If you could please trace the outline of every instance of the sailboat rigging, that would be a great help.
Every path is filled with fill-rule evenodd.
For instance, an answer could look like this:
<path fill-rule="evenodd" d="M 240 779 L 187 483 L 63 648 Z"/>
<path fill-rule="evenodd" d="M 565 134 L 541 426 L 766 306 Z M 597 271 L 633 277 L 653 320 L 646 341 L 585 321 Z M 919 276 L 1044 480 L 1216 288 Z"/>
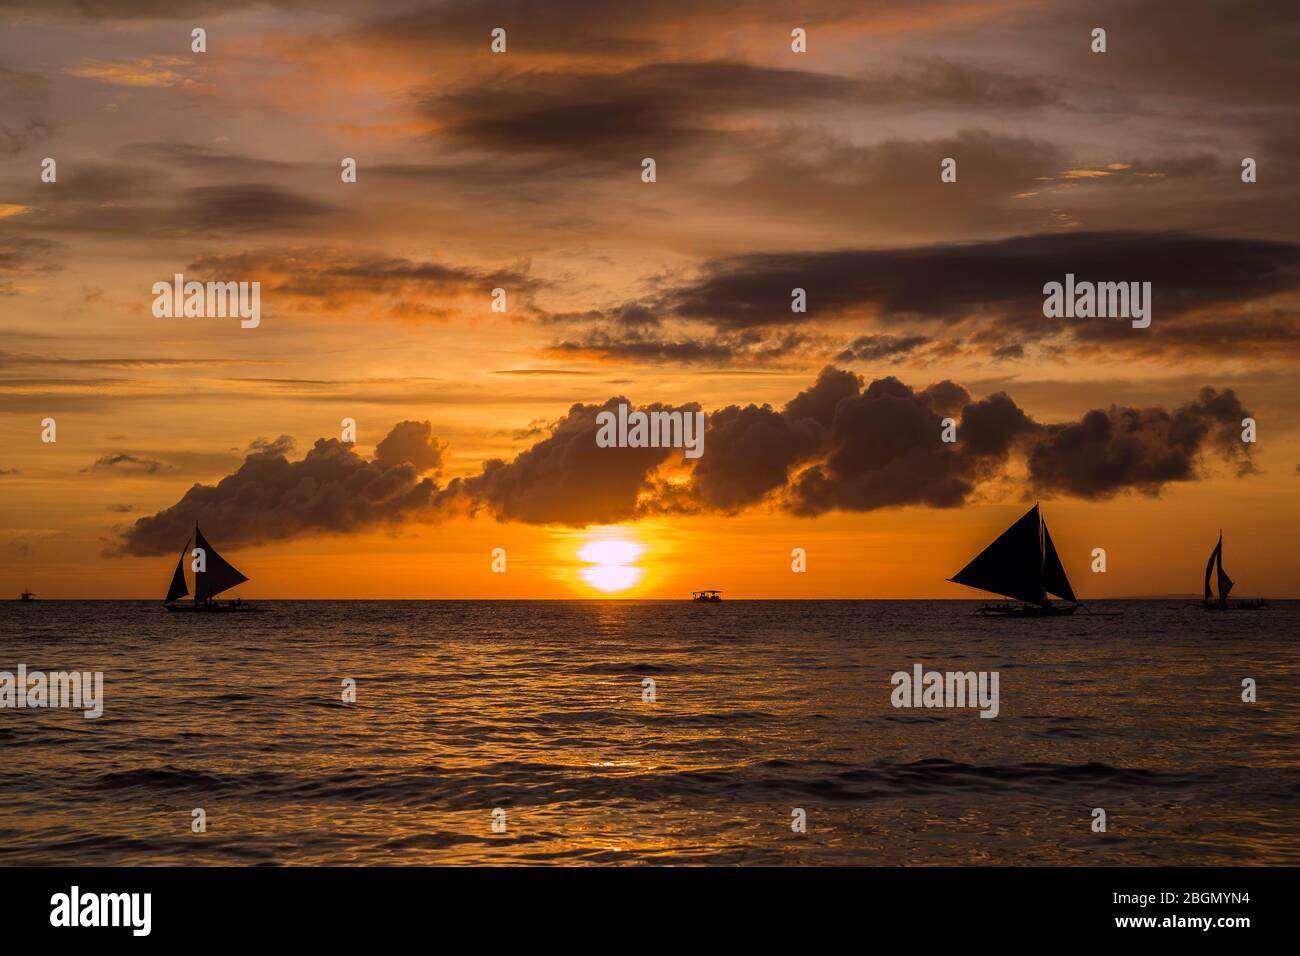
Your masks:
<path fill-rule="evenodd" d="M 179 556 L 164 603 L 167 610 L 172 612 L 199 611 L 215 612 L 248 611 L 255 609 L 239 599 L 222 604 L 215 600 L 216 596 L 248 580 L 246 576 L 227 561 L 209 544 L 196 523 L 194 533 Z M 191 593 L 184 573 L 190 557 L 196 558 L 193 568 L 194 586 L 192 604 L 176 603 Z M 195 547 L 191 552 L 191 542 Z"/>
<path fill-rule="evenodd" d="M 1037 503 L 948 581 L 1011 598 L 1020 604 L 986 605 L 976 613 L 1015 616 L 1070 615 L 1080 606 Z M 1069 603 L 1054 603 L 1052 596 Z"/>

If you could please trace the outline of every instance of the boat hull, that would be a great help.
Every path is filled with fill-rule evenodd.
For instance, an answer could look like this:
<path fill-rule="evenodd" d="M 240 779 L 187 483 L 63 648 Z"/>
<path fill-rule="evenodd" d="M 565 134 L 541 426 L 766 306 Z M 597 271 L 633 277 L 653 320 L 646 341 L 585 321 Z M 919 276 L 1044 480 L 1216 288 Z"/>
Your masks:
<path fill-rule="evenodd" d="M 1077 609 L 1079 605 L 1051 605 L 1047 606 L 1027 605 L 1005 605 L 987 605 L 976 610 L 976 614 L 983 616 L 1018 617 L 1041 617 L 1064 616 L 1072 615 Z"/>
<path fill-rule="evenodd" d="M 1207 611 L 1253 610 L 1267 609 L 1268 605 L 1264 600 L 1257 601 L 1243 601 L 1235 604 L 1221 605 L 1217 603 L 1205 603 L 1200 605 L 1196 605 Z"/>
<path fill-rule="evenodd" d="M 182 605 L 175 604 L 171 605 L 164 605 L 167 611 L 175 613 L 237 613 L 252 612 L 259 609 L 251 605 L 215 604 L 200 605 L 188 604 Z"/>

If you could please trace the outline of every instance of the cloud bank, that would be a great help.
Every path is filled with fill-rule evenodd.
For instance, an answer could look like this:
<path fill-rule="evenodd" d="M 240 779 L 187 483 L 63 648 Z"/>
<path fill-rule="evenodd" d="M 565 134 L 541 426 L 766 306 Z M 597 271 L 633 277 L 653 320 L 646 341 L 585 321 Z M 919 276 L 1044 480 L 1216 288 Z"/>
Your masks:
<path fill-rule="evenodd" d="M 378 444 L 371 460 L 337 439 L 319 439 L 300 461 L 290 461 L 294 443 L 288 437 L 254 443 L 240 467 L 213 486 L 194 484 L 174 506 L 138 520 L 121 534 L 116 554 L 168 554 L 181 547 L 198 520 L 229 547 L 328 533 L 345 534 L 409 522 L 436 522 L 458 512 L 523 523 L 577 526 L 628 521 L 669 514 L 732 514 L 760 506 L 801 517 L 909 506 L 956 509 L 992 482 L 1028 494 L 1102 500 L 1126 493 L 1158 495 L 1171 484 L 1201 480 L 1218 461 L 1244 477 L 1253 471 L 1248 445 L 1241 441 L 1241 420 L 1250 413 L 1232 391 L 1208 387 L 1178 408 L 1114 406 L 1086 411 L 1077 421 L 1050 423 L 1035 421 L 1004 391 L 976 399 L 961 385 L 944 379 L 919 390 L 889 376 L 868 382 L 851 371 L 829 367 L 779 410 L 767 404 L 730 405 L 708 413 L 703 457 L 692 464 L 675 448 L 598 448 L 596 416 L 628 400 L 616 395 L 600 405 L 577 403 L 512 460 L 490 459 L 476 475 L 436 484 L 448 455 L 429 422 L 402 421 Z M 698 411 L 698 407 L 649 405 L 647 411 Z M 956 442 L 941 440 L 948 418 L 956 427 Z"/>

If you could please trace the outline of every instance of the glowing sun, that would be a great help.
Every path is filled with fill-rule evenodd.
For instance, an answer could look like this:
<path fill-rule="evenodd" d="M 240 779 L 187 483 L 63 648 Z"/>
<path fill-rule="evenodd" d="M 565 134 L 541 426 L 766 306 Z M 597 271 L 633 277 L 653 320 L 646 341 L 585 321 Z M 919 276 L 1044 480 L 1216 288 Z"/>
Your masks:
<path fill-rule="evenodd" d="M 625 590 L 636 585 L 643 575 L 643 569 L 634 565 L 643 552 L 643 548 L 635 542 L 620 538 L 601 537 L 587 543 L 578 553 L 578 557 L 588 565 L 579 569 L 579 575 L 586 584 L 598 590 L 609 593 Z"/>

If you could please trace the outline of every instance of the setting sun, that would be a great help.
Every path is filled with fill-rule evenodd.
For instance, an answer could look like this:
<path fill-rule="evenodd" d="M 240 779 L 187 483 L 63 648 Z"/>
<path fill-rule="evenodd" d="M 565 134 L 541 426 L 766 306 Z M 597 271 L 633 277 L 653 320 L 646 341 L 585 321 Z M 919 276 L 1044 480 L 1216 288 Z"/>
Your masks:
<path fill-rule="evenodd" d="M 640 544 L 620 537 L 599 536 L 592 539 L 578 552 L 578 558 L 587 564 L 579 570 L 579 575 L 586 584 L 598 590 L 608 593 L 626 590 L 637 584 L 643 576 L 643 569 L 635 565 L 644 550 Z"/>

